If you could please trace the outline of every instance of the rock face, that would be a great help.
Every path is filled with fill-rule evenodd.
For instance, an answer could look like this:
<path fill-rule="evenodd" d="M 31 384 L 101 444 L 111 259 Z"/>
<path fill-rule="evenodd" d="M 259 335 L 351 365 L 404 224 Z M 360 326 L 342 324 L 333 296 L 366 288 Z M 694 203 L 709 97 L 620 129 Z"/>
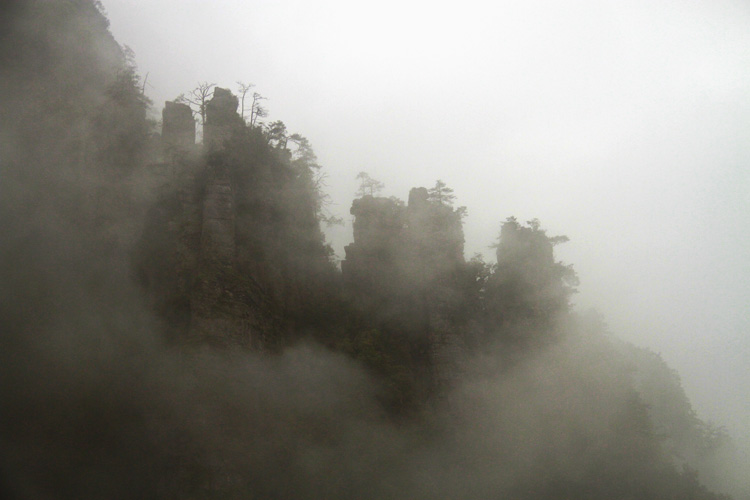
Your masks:
<path fill-rule="evenodd" d="M 445 282 L 446 275 L 451 273 L 464 264 L 463 251 L 464 238 L 459 215 L 450 206 L 438 204 L 428 199 L 428 191 L 424 188 L 413 188 L 410 193 L 408 206 L 395 199 L 369 196 L 354 200 L 350 213 L 356 217 L 353 226 L 354 242 L 345 247 L 346 257 L 342 264 L 344 278 L 360 287 L 364 282 L 383 292 L 393 293 L 395 289 L 407 287 L 423 289 L 432 286 L 436 281 Z"/>
<path fill-rule="evenodd" d="M 351 212 L 354 217 L 354 242 L 345 247 L 346 258 L 342 263 L 342 273 L 350 295 L 361 310 L 381 319 L 381 328 L 403 337 L 403 341 L 413 345 L 413 357 L 426 367 L 433 387 L 449 383 L 455 377 L 456 361 L 462 349 L 462 339 L 454 333 L 461 330 L 451 312 L 460 308 L 459 278 L 465 266 L 463 255 L 463 234 L 459 213 L 449 206 L 430 200 L 428 192 L 425 188 L 415 188 L 410 191 L 408 206 L 395 199 L 367 196 L 354 201 Z"/>
<path fill-rule="evenodd" d="M 210 180 L 206 189 L 205 199 L 203 205 L 203 215 L 201 237 L 201 254 L 226 265 L 231 265 L 236 252 L 235 233 L 235 211 L 233 190 L 228 175 L 224 174 L 219 174 Z"/>
<path fill-rule="evenodd" d="M 196 128 L 191 109 L 185 104 L 167 101 L 162 113 L 162 140 L 165 149 L 172 148 L 189 149 L 195 145 Z"/>
<path fill-rule="evenodd" d="M 190 109 L 182 104 L 167 102 L 163 114 L 163 150 L 175 154 L 164 154 L 164 162 L 156 165 L 162 185 L 160 198 L 144 231 L 144 242 L 152 246 L 145 249 L 146 261 L 141 261 L 141 277 L 150 294 L 154 309 L 165 319 L 167 336 L 177 341 L 226 347 L 237 346 L 261 348 L 261 333 L 269 328 L 258 305 L 262 301 L 254 294 L 257 287 L 252 277 L 238 271 L 236 222 L 237 218 L 237 194 L 227 167 L 219 161 L 207 160 L 194 145 L 195 126 Z M 217 89 L 208 111 L 207 134 L 213 142 L 229 135 L 239 119 L 236 113 L 236 98 L 223 89 Z"/>
<path fill-rule="evenodd" d="M 204 144 L 209 147 L 221 145 L 224 141 L 230 137 L 233 129 L 242 123 L 242 120 L 237 112 L 239 101 L 237 97 L 232 94 L 230 90 L 218 87 L 215 87 L 212 99 L 206 103 L 206 121 L 204 125 Z"/>
<path fill-rule="evenodd" d="M 247 295 L 248 288 L 236 274 L 236 213 L 234 193 L 228 173 L 222 169 L 214 169 L 208 180 L 202 205 L 201 231 L 196 273 L 197 278 L 190 292 L 190 317 L 189 337 L 192 342 L 223 346 L 259 347 L 254 323 L 258 316 L 251 306 L 252 302 Z"/>
<path fill-rule="evenodd" d="M 404 235 L 405 213 L 403 206 L 388 198 L 366 196 L 362 198 L 354 200 L 350 213 L 355 216 L 353 228 L 355 242 L 345 247 L 346 258 L 341 264 L 344 278 L 358 290 L 354 293 L 355 301 L 358 296 L 376 294 L 391 294 L 399 288 L 397 263 L 404 248 Z"/>

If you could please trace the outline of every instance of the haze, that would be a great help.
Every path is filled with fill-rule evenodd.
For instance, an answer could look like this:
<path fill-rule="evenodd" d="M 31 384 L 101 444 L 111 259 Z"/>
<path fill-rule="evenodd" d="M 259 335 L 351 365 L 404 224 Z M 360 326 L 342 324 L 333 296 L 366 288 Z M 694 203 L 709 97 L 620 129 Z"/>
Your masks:
<path fill-rule="evenodd" d="M 750 500 L 747 354 L 748 202 L 748 9 L 738 4 L 585 4 L 461 5 L 460 11 L 427 4 L 315 5 L 212 3 L 110 3 L 108 17 L 100 0 L 15 0 L 0 7 L 0 323 L 0 498 L 179 498 L 630 499 Z"/>
<path fill-rule="evenodd" d="M 333 213 L 347 222 L 327 232 L 339 257 L 351 239 L 350 201 L 356 188 L 355 175 L 362 170 L 385 183 L 384 195 L 404 198 L 412 186 L 431 185 L 439 178 L 455 189 L 458 204 L 467 206 L 466 253 L 494 257 L 489 247 L 504 217 L 539 218 L 552 234 L 567 234 L 572 242 L 558 248 L 559 257 L 574 265 L 582 281 L 576 301 L 580 310 L 594 307 L 603 313 L 614 334 L 656 350 L 677 370 L 699 415 L 727 427 L 738 438 L 750 434 L 750 353 L 748 300 L 750 285 L 750 7 L 741 1 L 511 2 L 356 2 L 109 0 L 104 3 L 116 38 L 133 49 L 156 113 L 164 102 L 206 80 L 234 89 L 236 80 L 251 82 L 268 100 L 269 120 L 280 119 L 309 138 L 326 172 Z"/>

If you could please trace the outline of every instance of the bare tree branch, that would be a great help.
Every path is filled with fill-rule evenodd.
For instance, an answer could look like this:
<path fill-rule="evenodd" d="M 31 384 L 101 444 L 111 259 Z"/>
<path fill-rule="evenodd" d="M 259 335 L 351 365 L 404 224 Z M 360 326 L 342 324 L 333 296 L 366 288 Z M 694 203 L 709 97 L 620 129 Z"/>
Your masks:
<path fill-rule="evenodd" d="M 255 85 L 251 83 L 250 84 L 246 84 L 240 81 L 237 82 L 238 88 L 238 92 L 240 96 L 241 110 L 240 115 L 244 121 L 245 117 L 244 112 L 245 114 L 245 98 L 250 89 L 254 87 Z"/>
<path fill-rule="evenodd" d="M 181 94 L 176 100 L 176 102 L 182 102 L 188 104 L 196 115 L 200 116 L 200 122 L 202 127 L 205 123 L 206 115 L 206 105 L 213 93 L 213 89 L 216 85 L 215 83 L 201 82 L 192 90 L 186 94 Z"/>
<path fill-rule="evenodd" d="M 267 99 L 257 92 L 253 92 L 253 97 L 251 111 L 250 126 L 252 127 L 256 126 L 258 118 L 263 118 L 268 116 L 268 110 L 261 105 L 261 100 L 265 100 Z"/>

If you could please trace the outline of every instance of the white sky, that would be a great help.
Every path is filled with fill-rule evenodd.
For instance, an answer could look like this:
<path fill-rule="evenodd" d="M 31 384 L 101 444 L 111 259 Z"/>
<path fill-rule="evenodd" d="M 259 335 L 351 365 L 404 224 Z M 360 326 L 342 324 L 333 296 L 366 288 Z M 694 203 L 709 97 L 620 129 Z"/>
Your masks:
<path fill-rule="evenodd" d="M 432 186 L 438 177 L 455 189 L 459 204 L 468 206 L 466 256 L 481 251 L 489 260 L 500 222 L 512 214 L 523 220 L 538 217 L 551 234 L 567 234 L 572 241 L 558 248 L 558 257 L 576 267 L 582 282 L 576 301 L 581 308 L 595 307 L 604 313 L 616 335 L 657 351 L 678 371 L 699 415 L 727 426 L 737 437 L 750 436 L 750 4 L 742 0 L 541 0 L 445 3 L 437 1 L 382 1 L 104 0 L 115 37 L 133 49 L 158 113 L 162 104 L 204 80 L 235 89 L 237 79 L 253 83 L 268 100 L 269 120 L 282 119 L 291 131 L 309 137 L 328 176 L 333 212 L 346 217 L 348 225 L 329 234 L 340 257 L 351 238 L 350 203 L 356 188 L 355 174 L 364 170 L 387 185 L 383 194 L 406 199 L 410 186 Z"/>

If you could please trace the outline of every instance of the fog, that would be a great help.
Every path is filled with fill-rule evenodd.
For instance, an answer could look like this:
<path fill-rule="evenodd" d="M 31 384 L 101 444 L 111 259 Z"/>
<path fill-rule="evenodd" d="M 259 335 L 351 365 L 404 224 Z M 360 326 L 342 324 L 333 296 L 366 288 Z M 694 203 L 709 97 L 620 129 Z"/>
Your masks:
<path fill-rule="evenodd" d="M 147 2 L 13 1 L 0 11 L 0 189 L 0 399 L 0 494 L 12 498 L 663 498 L 726 499 L 708 490 L 747 498 L 744 440 L 750 429 L 748 312 L 749 136 L 750 11 L 743 3 L 624 3 L 605 7 L 596 3 L 461 4 L 460 9 L 405 2 L 360 6 L 343 3 Z M 274 119 L 307 139 L 247 123 L 235 115 L 231 93 L 215 93 L 204 144 L 174 149 L 156 131 L 162 105 L 206 80 L 236 91 L 236 81 L 253 82 Z M 331 261 L 320 236 L 321 209 L 345 220 L 324 232 L 336 254 Z M 386 185 L 381 197 L 368 196 L 356 176 L 363 170 Z M 316 160 L 321 166 L 331 205 L 322 205 Z M 495 267 L 468 258 L 482 252 Z M 116 42 L 133 48 L 132 61 Z"/>
<path fill-rule="evenodd" d="M 311 141 L 326 172 L 334 212 L 347 220 L 347 226 L 328 231 L 340 258 L 352 235 L 348 211 L 358 172 L 365 171 L 386 184 L 385 194 L 404 198 L 410 187 L 445 180 L 470 212 L 465 224 L 467 257 L 478 251 L 492 259 L 491 244 L 504 217 L 539 218 L 553 234 L 567 234 L 572 242 L 559 249 L 561 259 L 574 265 L 582 281 L 575 301 L 580 309 L 598 308 L 618 335 L 658 351 L 678 370 L 699 415 L 727 426 L 736 436 L 750 435 L 750 351 L 748 305 L 750 294 L 750 172 L 746 165 L 750 156 L 750 8 L 742 1 L 508 2 L 429 3 L 425 2 L 198 2 L 104 1 L 115 37 L 135 51 L 141 72 L 148 73 L 147 92 L 158 105 L 206 80 L 233 88 L 236 80 L 255 83 L 255 89 L 268 98 L 269 119 L 283 119 L 290 129 L 302 131 Z"/>

